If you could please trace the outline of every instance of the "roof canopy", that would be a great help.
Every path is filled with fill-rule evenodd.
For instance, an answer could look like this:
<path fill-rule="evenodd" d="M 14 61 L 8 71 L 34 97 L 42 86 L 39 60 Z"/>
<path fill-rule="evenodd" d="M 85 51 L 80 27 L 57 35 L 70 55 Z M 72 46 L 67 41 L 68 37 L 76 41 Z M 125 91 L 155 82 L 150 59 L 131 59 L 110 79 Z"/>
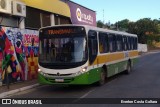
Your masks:
<path fill-rule="evenodd" d="M 65 16 L 70 17 L 71 16 L 69 6 L 65 3 L 59 0 L 22 0 L 26 5 L 31 7 L 39 9 L 53 13 L 59 14 Z"/>

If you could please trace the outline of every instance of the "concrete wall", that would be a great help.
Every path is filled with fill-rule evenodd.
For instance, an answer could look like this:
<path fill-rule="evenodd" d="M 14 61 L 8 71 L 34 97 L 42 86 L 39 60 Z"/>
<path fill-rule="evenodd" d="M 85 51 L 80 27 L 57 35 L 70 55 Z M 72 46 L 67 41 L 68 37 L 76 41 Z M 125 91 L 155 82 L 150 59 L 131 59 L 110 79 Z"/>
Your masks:
<path fill-rule="evenodd" d="M 138 47 L 138 51 L 141 52 L 147 52 L 148 51 L 147 44 L 140 44 L 139 42 Z"/>

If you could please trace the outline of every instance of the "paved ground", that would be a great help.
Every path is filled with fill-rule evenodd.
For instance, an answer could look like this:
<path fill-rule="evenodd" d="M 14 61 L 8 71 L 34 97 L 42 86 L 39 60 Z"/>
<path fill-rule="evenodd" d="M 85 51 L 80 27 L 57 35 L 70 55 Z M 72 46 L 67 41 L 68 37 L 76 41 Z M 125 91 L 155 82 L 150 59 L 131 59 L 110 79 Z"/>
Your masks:
<path fill-rule="evenodd" d="M 37 81 L 37 79 L 32 80 L 23 82 L 20 82 L 12 84 L 9 85 L 9 90 L 6 85 L 0 86 L 0 98 L 2 98 L 8 95 L 16 93 L 22 91 L 32 88 L 33 88 L 39 85 Z"/>

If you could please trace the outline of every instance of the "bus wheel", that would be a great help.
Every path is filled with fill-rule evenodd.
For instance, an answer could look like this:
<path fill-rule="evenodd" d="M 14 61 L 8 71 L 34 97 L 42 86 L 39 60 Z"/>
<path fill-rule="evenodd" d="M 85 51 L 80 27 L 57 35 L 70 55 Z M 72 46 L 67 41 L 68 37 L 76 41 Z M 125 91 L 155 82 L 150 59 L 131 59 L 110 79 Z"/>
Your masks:
<path fill-rule="evenodd" d="M 130 74 L 131 70 L 131 63 L 132 62 L 128 61 L 127 68 L 125 72 L 126 74 Z"/>
<path fill-rule="evenodd" d="M 104 69 L 103 68 L 100 74 L 100 80 L 98 82 L 99 87 L 100 86 L 105 84 L 106 77 Z"/>

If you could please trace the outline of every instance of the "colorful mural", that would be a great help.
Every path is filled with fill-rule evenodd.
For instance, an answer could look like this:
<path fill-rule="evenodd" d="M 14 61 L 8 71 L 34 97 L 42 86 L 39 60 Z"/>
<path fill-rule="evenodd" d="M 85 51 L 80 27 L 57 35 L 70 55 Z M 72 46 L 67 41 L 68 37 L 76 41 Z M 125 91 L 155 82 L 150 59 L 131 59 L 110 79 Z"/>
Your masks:
<path fill-rule="evenodd" d="M 29 30 L 25 29 L 21 30 L 17 28 L 3 27 L 0 26 L 0 76 L 1 74 L 0 79 L 1 80 L 3 84 L 5 84 L 7 80 L 7 78 L 6 74 L 8 73 L 8 79 L 10 83 L 13 82 L 28 80 L 30 80 L 37 77 L 38 63 L 38 31 L 33 30 Z"/>

